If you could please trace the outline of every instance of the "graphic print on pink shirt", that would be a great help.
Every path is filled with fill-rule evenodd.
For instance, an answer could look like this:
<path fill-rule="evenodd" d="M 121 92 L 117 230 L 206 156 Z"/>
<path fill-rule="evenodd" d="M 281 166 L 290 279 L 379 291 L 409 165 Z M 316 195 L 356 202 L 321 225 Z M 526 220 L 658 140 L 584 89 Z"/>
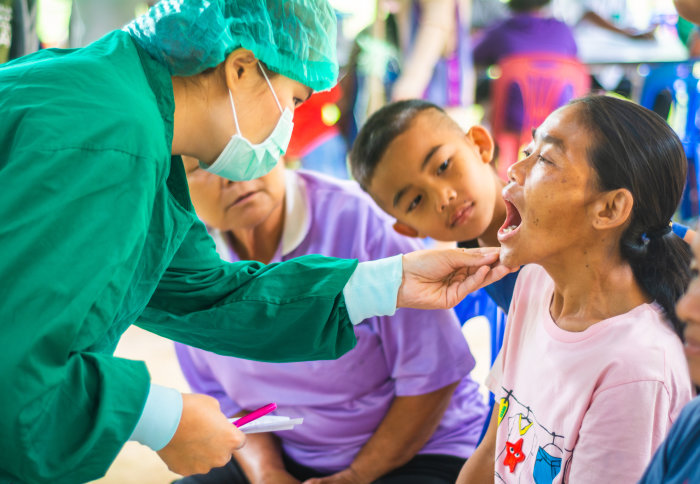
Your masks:
<path fill-rule="evenodd" d="M 522 462 L 525 458 L 522 452 L 522 446 L 523 440 L 521 437 L 516 443 L 506 442 L 506 456 L 504 460 L 504 464 L 510 468 L 510 472 L 513 473 L 518 463 Z"/>
<path fill-rule="evenodd" d="M 568 464 L 572 456 L 573 452 L 569 450 L 563 450 L 560 445 L 564 442 L 564 436 L 551 431 L 539 422 L 530 408 L 522 403 L 514 396 L 513 391 L 503 388 L 506 396 L 499 400 L 498 424 L 501 425 L 504 419 L 508 429 L 508 434 L 504 447 L 498 451 L 498 459 L 503 458 L 503 465 L 507 467 L 511 473 L 521 474 L 521 469 L 517 469 L 517 465 L 528 459 L 535 459 L 533 471 L 533 479 L 536 484 L 551 484 L 556 476 L 560 473 L 563 459 Z M 506 480 L 496 472 L 497 476 L 505 483 Z"/>

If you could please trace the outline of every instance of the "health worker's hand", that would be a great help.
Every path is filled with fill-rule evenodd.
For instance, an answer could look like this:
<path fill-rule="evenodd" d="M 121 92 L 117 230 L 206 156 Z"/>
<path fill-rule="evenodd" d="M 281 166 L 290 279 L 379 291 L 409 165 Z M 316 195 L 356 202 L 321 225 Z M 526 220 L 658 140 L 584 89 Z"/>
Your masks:
<path fill-rule="evenodd" d="M 183 475 L 206 473 L 213 468 L 224 466 L 230 461 L 233 451 L 243 446 L 246 438 L 244 433 L 231 423 L 221 411 L 218 400 L 206 395 L 190 394 L 183 394 L 183 409 L 179 425 L 172 439 L 158 454 L 171 471 Z"/>
<path fill-rule="evenodd" d="M 403 255 L 403 279 L 397 295 L 397 307 L 407 307 L 419 309 L 444 309 L 453 307 L 468 294 L 480 288 L 495 282 L 514 270 L 506 267 L 499 262 L 500 248 L 480 248 L 476 249 L 460 249 L 422 250 Z"/>

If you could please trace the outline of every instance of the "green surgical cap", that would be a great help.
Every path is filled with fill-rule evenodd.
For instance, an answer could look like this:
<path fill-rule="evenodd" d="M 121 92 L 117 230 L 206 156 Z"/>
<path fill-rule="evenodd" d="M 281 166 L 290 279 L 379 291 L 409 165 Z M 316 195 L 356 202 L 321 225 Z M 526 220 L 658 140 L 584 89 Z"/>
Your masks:
<path fill-rule="evenodd" d="M 240 47 L 248 49 L 273 71 L 297 81 L 316 91 L 327 90 L 336 84 L 338 69 L 336 54 L 336 17 L 327 0 L 163 0 L 125 27 L 135 41 L 156 59 L 168 67 L 172 75 L 183 76 L 194 75 L 223 62 L 228 54 Z"/>

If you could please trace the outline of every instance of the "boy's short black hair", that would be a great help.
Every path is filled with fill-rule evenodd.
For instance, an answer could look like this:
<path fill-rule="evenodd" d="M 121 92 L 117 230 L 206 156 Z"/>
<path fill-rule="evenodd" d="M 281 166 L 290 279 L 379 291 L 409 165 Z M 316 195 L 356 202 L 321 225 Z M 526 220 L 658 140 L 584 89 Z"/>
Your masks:
<path fill-rule="evenodd" d="M 515 12 L 525 12 L 538 9 L 545 6 L 551 2 L 551 0 L 509 0 L 508 5 L 509 9 Z"/>
<path fill-rule="evenodd" d="M 428 109 L 434 109 L 446 115 L 443 109 L 432 103 L 417 99 L 394 102 L 383 107 L 370 116 L 358 134 L 354 142 L 349 156 L 352 175 L 366 191 L 369 185 L 375 169 L 390 143 L 407 129 L 418 114 Z"/>

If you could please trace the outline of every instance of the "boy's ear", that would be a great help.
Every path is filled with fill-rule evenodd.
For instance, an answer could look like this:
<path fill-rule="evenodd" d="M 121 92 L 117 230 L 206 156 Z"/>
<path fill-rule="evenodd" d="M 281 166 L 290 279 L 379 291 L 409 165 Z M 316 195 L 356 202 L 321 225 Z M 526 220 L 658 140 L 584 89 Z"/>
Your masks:
<path fill-rule="evenodd" d="M 626 189 L 617 189 L 602 193 L 596 201 L 591 206 L 591 214 L 593 227 L 600 230 L 610 229 L 625 225 L 630 220 L 633 206 L 633 197 L 630 191 Z"/>
<path fill-rule="evenodd" d="M 398 221 L 394 223 L 393 227 L 396 232 L 402 235 L 410 237 L 418 237 L 419 235 L 418 231 L 406 224 Z"/>
<path fill-rule="evenodd" d="M 488 164 L 492 161 L 494 153 L 494 142 L 489 132 L 483 127 L 479 125 L 474 125 L 467 131 L 466 135 L 474 144 L 478 149 L 483 162 Z"/>

